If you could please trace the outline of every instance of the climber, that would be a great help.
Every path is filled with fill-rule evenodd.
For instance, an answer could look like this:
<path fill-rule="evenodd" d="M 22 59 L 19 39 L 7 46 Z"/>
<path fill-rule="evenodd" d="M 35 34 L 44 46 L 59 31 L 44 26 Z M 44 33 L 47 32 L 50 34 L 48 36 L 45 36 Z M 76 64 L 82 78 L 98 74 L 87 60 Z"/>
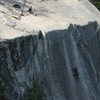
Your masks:
<path fill-rule="evenodd" d="M 33 13 L 32 8 L 32 6 L 30 6 L 27 12 L 28 12 L 33 15 L 36 16 L 38 15 L 35 13 Z"/>
<path fill-rule="evenodd" d="M 27 12 L 32 13 L 32 6 L 30 6 Z"/>
<path fill-rule="evenodd" d="M 75 66 L 72 70 L 72 71 L 74 78 L 74 79 L 78 80 L 79 79 L 79 75 L 78 71 L 76 67 Z"/>

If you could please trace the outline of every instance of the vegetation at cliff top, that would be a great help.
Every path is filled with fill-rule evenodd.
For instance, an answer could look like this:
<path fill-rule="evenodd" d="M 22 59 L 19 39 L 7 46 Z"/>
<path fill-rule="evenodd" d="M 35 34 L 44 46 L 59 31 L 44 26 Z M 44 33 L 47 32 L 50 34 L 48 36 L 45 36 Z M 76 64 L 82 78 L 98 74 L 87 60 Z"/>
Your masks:
<path fill-rule="evenodd" d="M 100 9 L 100 1 L 94 1 L 96 0 L 92 1 L 92 3 L 99 11 Z"/>

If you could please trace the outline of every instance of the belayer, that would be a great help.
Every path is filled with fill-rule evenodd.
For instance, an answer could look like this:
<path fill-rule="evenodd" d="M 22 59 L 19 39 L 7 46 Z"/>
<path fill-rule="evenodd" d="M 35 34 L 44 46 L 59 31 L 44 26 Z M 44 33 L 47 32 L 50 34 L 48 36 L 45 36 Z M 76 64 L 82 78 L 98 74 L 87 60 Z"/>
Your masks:
<path fill-rule="evenodd" d="M 30 6 L 27 12 L 28 12 L 33 15 L 36 16 L 38 15 L 35 13 L 33 13 L 32 8 L 32 6 Z"/>

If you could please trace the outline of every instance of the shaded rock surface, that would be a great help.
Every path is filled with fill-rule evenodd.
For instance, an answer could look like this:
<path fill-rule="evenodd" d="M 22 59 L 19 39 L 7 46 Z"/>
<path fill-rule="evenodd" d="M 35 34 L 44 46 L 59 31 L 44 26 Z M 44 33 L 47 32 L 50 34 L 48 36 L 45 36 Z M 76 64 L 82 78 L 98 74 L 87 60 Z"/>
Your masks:
<path fill-rule="evenodd" d="M 14 9 L 13 4 L 17 4 L 21 5 L 21 8 L 23 7 L 24 1 L 12 0 L 1 0 L 0 3 L 0 62 L 0 100 L 30 100 L 29 93 L 27 93 L 33 90 L 36 84 L 35 81 L 39 81 L 39 89 L 40 95 L 34 95 L 41 96 L 45 100 L 100 100 L 100 41 L 100 12 L 87 0 L 56 0 L 58 1 L 52 0 L 27 0 L 23 13 L 26 15 L 21 18 L 20 22 L 11 16 L 15 16 L 19 17 L 22 9 Z M 30 15 L 27 10 L 31 4 L 33 7 L 33 11 L 37 13 L 37 16 Z M 76 71 L 72 72 L 75 67 Z"/>
<path fill-rule="evenodd" d="M 0 99 L 3 98 L 2 100 L 20 100 L 20 99 L 28 89 L 33 87 L 34 83 L 33 82 L 33 78 L 34 78 L 39 81 L 43 95 L 44 100 L 100 100 L 100 29 L 97 23 L 95 22 L 91 22 L 87 24 L 89 25 L 80 26 L 71 24 L 68 28 L 69 29 L 51 31 L 49 32 L 44 36 L 41 31 L 35 34 L 39 34 L 37 35 L 31 35 L 17 38 L 0 42 Z M 74 79 L 73 74 L 71 69 L 75 67 L 76 67 L 78 71 L 79 75 L 79 79 L 78 80 Z"/>

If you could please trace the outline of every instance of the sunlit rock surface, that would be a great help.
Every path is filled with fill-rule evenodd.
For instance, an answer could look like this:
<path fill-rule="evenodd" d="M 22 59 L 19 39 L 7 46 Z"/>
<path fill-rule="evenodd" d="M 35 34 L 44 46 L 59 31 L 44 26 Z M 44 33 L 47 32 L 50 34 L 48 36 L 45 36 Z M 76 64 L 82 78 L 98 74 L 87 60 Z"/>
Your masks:
<path fill-rule="evenodd" d="M 81 6 L 83 10 L 83 15 L 81 11 L 80 16 L 77 15 L 79 10 L 80 13 L 80 9 L 76 8 L 76 17 L 74 17 L 70 20 L 70 17 L 74 15 L 74 13 L 70 15 L 67 20 L 66 20 L 67 12 L 64 17 L 59 16 L 66 12 L 58 12 L 58 19 L 56 20 L 49 20 L 50 18 L 44 18 L 42 15 L 42 18 L 39 15 L 37 18 L 30 16 L 24 18 L 19 22 L 8 17 L 7 18 L 1 15 L 0 23 L 2 23 L 0 27 L 0 38 L 1 36 L 0 43 L 0 100 L 23 100 L 29 100 L 26 94 L 28 89 L 34 87 L 33 79 L 38 81 L 40 85 L 43 100 L 100 100 L 100 27 L 99 13 L 96 8 L 92 7 L 91 3 L 86 4 L 87 0 L 85 2 L 81 1 L 79 2 L 83 2 Z M 76 67 L 79 74 L 78 79 L 74 78 L 72 69 Z M 26 18 L 33 18 L 32 21 L 36 23 L 35 25 L 31 23 L 26 28 L 26 24 L 31 21 Z M 79 1 L 75 0 L 71 0 L 75 3 L 76 7 Z M 67 9 L 65 6 L 61 9 Z M 69 12 L 74 9 L 73 6 Z M 84 7 L 87 7 L 86 13 Z M 61 3 L 57 3 L 57 7 Z M 87 14 L 86 19 L 85 18 L 85 13 Z M 45 20 L 42 24 L 42 19 Z M 12 33 L 6 33 L 10 31 Z M 7 21 L 3 20 L 6 18 Z M 59 18 L 62 18 L 61 21 Z M 71 20 L 68 22 L 66 21 Z M 48 2 L 50 1 L 45 1 Z M 62 8 L 57 8 L 60 9 Z M 54 19 L 53 15 L 52 16 Z"/>

